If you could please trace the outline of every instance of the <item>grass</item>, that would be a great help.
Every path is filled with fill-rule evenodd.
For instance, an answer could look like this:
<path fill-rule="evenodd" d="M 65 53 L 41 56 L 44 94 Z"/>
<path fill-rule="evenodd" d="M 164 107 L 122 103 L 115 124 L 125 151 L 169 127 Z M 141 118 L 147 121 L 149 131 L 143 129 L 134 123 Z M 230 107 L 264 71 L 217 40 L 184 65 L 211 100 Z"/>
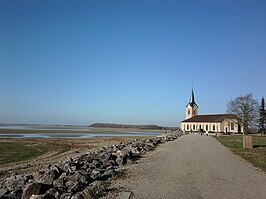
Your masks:
<path fill-rule="evenodd" d="M 125 169 L 123 170 L 116 171 L 112 179 L 115 180 L 119 179 L 120 178 L 126 178 L 126 173 Z"/>
<path fill-rule="evenodd" d="M 36 142 L 35 142 L 34 142 L 12 141 L 14 142 L 0 142 L 0 152 L 1 150 L 0 157 L 0 165 L 14 162 L 18 162 L 32 159 L 37 157 L 50 151 L 56 150 L 57 148 L 59 154 L 67 151 L 70 150 L 70 146 L 66 145 L 60 145 L 58 146 L 50 144 L 43 145 L 43 144 Z"/>
<path fill-rule="evenodd" d="M 266 172 L 266 137 L 258 136 L 252 136 L 253 138 L 253 149 L 244 149 L 242 143 L 242 141 L 243 137 L 241 136 L 233 135 L 231 136 L 224 136 L 216 137 L 216 139 L 231 150 L 236 154 L 239 155 L 244 158 L 255 166 L 260 168 Z"/>

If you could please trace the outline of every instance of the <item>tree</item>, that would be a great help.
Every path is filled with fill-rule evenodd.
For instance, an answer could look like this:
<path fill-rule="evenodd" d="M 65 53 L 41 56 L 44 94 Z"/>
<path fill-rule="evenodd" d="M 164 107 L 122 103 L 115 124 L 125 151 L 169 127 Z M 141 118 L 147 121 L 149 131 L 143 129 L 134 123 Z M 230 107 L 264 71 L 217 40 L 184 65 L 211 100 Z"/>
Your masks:
<path fill-rule="evenodd" d="M 266 118 L 265 111 L 265 107 L 264 96 L 263 98 L 262 96 L 261 103 L 259 110 L 259 133 L 261 133 L 265 134 L 266 132 Z"/>
<path fill-rule="evenodd" d="M 230 100 L 227 104 L 227 112 L 230 113 L 238 115 L 240 117 L 240 121 L 239 121 L 243 126 L 244 134 L 248 134 L 248 129 L 251 128 L 255 128 L 258 120 L 258 101 L 255 99 L 254 99 L 252 94 L 248 94 L 246 95 L 237 97 L 237 98 Z"/>

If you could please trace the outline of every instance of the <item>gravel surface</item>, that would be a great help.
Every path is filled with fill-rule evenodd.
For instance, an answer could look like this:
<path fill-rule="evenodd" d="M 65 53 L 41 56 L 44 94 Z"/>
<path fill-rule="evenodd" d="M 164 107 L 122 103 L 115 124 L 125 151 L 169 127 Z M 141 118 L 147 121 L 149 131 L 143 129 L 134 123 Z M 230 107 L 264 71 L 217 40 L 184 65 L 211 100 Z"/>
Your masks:
<path fill-rule="evenodd" d="M 131 198 L 136 199 L 167 199 L 188 198 L 197 199 L 204 198 L 209 199 L 218 198 L 225 199 L 237 198 L 244 199 L 248 198 L 253 199 L 266 199 L 266 174 L 249 163 L 240 157 L 235 155 L 216 140 L 210 136 L 190 135 L 185 135 L 177 140 L 163 144 L 154 151 L 148 154 L 147 157 L 140 160 L 135 164 L 128 166 L 128 177 L 115 181 L 113 186 L 122 190 L 134 192 Z"/>

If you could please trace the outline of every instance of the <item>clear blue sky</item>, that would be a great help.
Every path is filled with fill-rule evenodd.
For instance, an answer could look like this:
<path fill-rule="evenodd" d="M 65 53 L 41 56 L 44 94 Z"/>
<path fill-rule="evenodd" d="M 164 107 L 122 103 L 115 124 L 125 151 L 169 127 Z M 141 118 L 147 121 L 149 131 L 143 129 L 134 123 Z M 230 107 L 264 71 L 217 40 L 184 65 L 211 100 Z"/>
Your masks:
<path fill-rule="evenodd" d="M 16 0 L 0 0 L 0 122 L 59 124 L 89 124 L 95 122 L 126 123 L 131 124 L 155 124 L 176 127 L 185 116 L 185 107 L 189 100 L 192 84 L 194 84 L 195 97 L 200 109 L 200 114 L 222 113 L 226 112 L 226 103 L 231 99 L 251 92 L 259 100 L 265 94 L 266 76 L 266 0 L 205 0 L 199 1 L 157 0 L 112 0 L 82 1 L 34 0 L 30 1 Z"/>

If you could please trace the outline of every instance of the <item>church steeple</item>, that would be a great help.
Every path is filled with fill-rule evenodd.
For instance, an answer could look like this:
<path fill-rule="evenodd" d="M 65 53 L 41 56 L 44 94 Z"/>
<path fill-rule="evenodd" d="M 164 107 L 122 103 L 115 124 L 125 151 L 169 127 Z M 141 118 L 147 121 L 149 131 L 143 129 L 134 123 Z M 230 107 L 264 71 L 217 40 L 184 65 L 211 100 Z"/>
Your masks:
<path fill-rule="evenodd" d="M 196 106 L 198 109 L 198 106 L 195 101 L 194 92 L 192 87 L 192 93 L 191 94 L 189 104 L 188 102 L 187 107 L 190 105 L 192 107 Z"/>
<path fill-rule="evenodd" d="M 192 90 L 192 95 L 191 93 L 190 103 L 195 103 L 194 94 L 193 88 Z"/>
<path fill-rule="evenodd" d="M 193 89 L 192 87 L 192 92 L 190 98 L 190 100 L 186 107 L 186 119 L 188 119 L 198 114 L 198 108 L 199 108 L 195 101 L 195 98 Z"/>

